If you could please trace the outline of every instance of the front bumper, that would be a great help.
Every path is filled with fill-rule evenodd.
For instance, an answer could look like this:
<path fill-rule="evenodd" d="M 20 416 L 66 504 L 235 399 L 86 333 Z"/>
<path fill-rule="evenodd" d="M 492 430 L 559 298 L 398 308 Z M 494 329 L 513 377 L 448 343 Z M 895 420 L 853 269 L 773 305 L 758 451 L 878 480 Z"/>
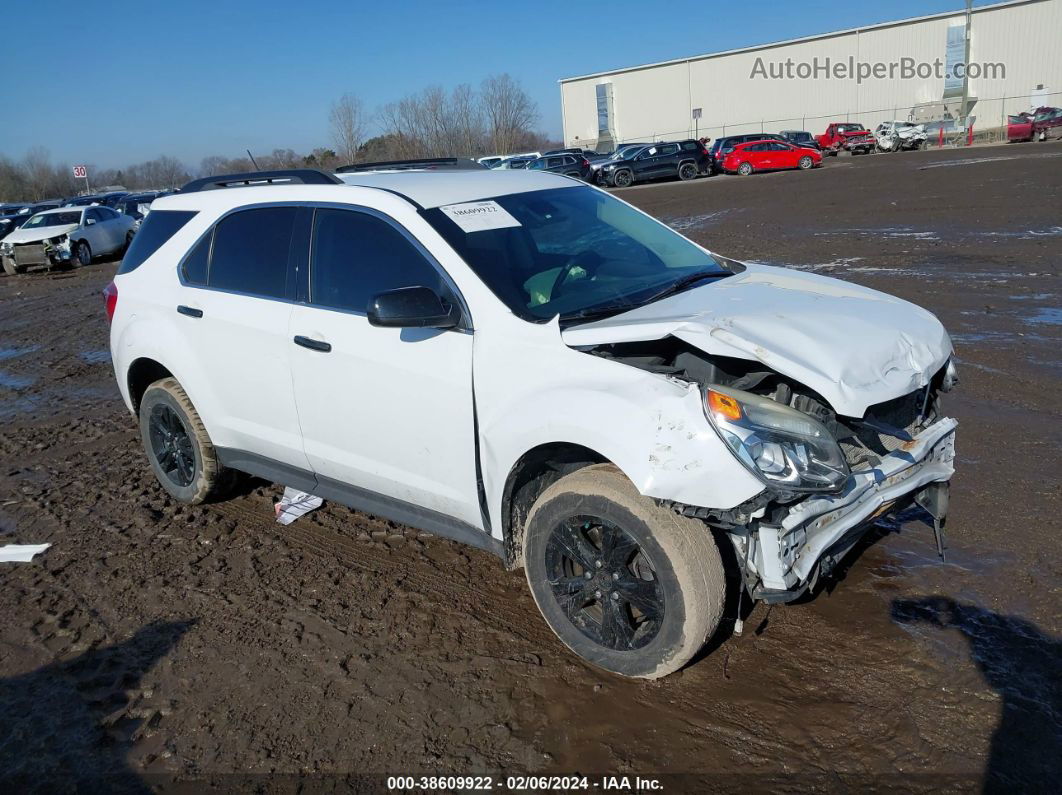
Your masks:
<path fill-rule="evenodd" d="M 748 558 L 761 582 L 761 590 L 778 595 L 795 591 L 798 595 L 808 583 L 824 555 L 886 514 L 895 504 L 916 493 L 929 483 L 949 481 L 954 472 L 954 443 L 957 420 L 944 417 L 882 459 L 878 466 L 853 473 L 840 494 L 810 497 L 792 508 L 778 525 L 761 524 L 751 539 L 752 548 Z"/>
<path fill-rule="evenodd" d="M 71 255 L 69 242 L 62 244 L 48 243 L 38 243 L 16 244 L 3 250 L 2 254 L 5 258 L 13 262 L 17 268 L 58 265 L 70 261 Z"/>

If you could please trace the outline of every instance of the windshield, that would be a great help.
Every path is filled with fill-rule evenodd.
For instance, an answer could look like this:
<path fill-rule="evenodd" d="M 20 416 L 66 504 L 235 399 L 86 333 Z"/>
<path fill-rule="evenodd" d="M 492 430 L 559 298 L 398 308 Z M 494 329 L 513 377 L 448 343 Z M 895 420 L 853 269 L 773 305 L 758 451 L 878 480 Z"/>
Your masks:
<path fill-rule="evenodd" d="M 477 275 L 516 315 L 531 321 L 545 321 L 559 314 L 566 321 L 597 312 L 621 312 L 655 299 L 668 288 L 697 276 L 716 277 L 731 275 L 712 256 L 666 226 L 646 216 L 609 195 L 589 187 L 573 187 L 513 194 L 479 202 L 422 211 L 425 218 L 453 247 Z M 503 211 L 485 224 L 472 219 L 451 220 L 457 214 L 484 204 Z"/>
<path fill-rule="evenodd" d="M 39 214 L 29 219 L 23 226 L 24 229 L 38 228 L 59 226 L 75 224 L 79 224 L 81 215 L 79 211 L 73 212 L 63 212 Z"/>

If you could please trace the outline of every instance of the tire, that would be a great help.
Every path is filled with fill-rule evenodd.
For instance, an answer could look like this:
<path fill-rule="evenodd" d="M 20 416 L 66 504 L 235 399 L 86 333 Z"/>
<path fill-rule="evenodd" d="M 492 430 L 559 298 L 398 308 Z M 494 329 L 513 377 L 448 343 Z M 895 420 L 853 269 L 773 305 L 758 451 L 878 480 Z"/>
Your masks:
<path fill-rule="evenodd" d="M 798 164 L 798 168 L 802 170 L 806 170 L 811 169 L 814 165 L 813 159 L 809 156 L 804 156 L 799 159 Z"/>
<path fill-rule="evenodd" d="M 678 171 L 678 176 L 680 180 L 687 181 L 695 179 L 698 174 L 698 170 L 695 164 L 687 162 L 680 165 Z"/>
<path fill-rule="evenodd" d="M 745 161 L 738 166 L 737 173 L 742 176 L 747 176 L 753 174 L 753 167 L 749 162 Z"/>
<path fill-rule="evenodd" d="M 717 628 L 723 612 L 726 588 L 722 560 L 711 530 L 698 520 L 682 517 L 639 494 L 631 482 L 614 466 L 605 464 L 583 468 L 560 479 L 544 491 L 529 511 L 523 543 L 523 564 L 532 595 L 550 628 L 568 648 L 590 663 L 622 676 L 654 679 L 673 673 L 691 660 Z M 646 608 L 639 612 L 634 602 Z"/>
<path fill-rule="evenodd" d="M 7 275 L 12 276 L 16 275 L 20 272 L 13 258 L 5 257 L 0 256 L 0 264 Z"/>
<path fill-rule="evenodd" d="M 71 259 L 71 265 L 76 268 L 88 266 L 92 260 L 92 254 L 91 249 L 88 243 L 83 240 L 77 243 L 74 255 Z"/>
<path fill-rule="evenodd" d="M 135 233 L 131 231 L 126 234 L 124 245 L 119 251 L 119 256 L 123 256 L 128 250 L 134 238 Z"/>
<path fill-rule="evenodd" d="M 164 489 L 177 501 L 188 504 L 200 504 L 208 499 L 217 497 L 232 480 L 228 471 L 220 464 L 214 447 L 196 410 L 177 380 L 172 378 L 165 378 L 150 385 L 140 402 L 139 421 L 142 443 L 154 474 Z"/>
<path fill-rule="evenodd" d="M 620 188 L 629 187 L 633 182 L 633 175 L 628 169 L 623 169 L 616 172 L 613 176 L 613 183 L 615 187 Z"/>

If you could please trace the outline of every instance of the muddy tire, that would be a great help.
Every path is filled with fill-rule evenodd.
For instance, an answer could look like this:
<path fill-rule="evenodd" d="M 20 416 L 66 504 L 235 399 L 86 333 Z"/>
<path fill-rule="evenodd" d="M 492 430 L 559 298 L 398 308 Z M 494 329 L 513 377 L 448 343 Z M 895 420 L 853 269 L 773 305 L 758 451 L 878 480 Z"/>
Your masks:
<path fill-rule="evenodd" d="M 220 464 L 214 447 L 195 408 L 176 379 L 166 378 L 155 382 L 147 388 L 140 403 L 139 422 L 143 446 L 153 471 L 162 486 L 174 499 L 187 504 L 199 504 L 209 499 L 219 497 L 232 482 L 231 473 Z"/>
<path fill-rule="evenodd" d="M 684 163 L 679 166 L 678 173 L 679 180 L 686 181 L 692 180 L 697 177 L 698 173 L 696 165 L 692 163 Z"/>
<path fill-rule="evenodd" d="M 12 276 L 17 275 L 20 271 L 13 258 L 0 256 L 0 265 L 2 265 L 3 270 L 7 275 Z"/>
<path fill-rule="evenodd" d="M 743 162 L 738 166 L 737 173 L 742 176 L 747 176 L 753 174 L 753 168 L 751 163 L 747 162 Z"/>
<path fill-rule="evenodd" d="M 722 560 L 713 535 L 702 522 L 678 515 L 639 494 L 631 482 L 613 465 L 595 465 L 567 475 L 548 488 L 534 504 L 527 518 L 523 547 L 523 563 L 532 595 L 548 624 L 566 646 L 585 660 L 618 675 L 656 679 L 678 670 L 695 656 L 718 626 L 723 610 L 726 589 Z"/>
<path fill-rule="evenodd" d="M 616 188 L 625 188 L 630 186 L 633 182 L 633 177 L 632 172 L 626 169 L 623 169 L 616 172 L 613 177 L 613 183 Z"/>
<path fill-rule="evenodd" d="M 84 241 L 81 241 L 76 244 L 74 255 L 71 259 L 71 263 L 72 267 L 82 267 L 90 265 L 93 257 L 91 249 L 88 243 Z"/>

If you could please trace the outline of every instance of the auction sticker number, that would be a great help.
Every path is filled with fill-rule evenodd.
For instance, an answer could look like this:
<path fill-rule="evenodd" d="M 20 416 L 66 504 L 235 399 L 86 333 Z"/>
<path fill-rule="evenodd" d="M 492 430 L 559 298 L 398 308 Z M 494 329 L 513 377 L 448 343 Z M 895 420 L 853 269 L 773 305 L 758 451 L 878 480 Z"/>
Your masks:
<path fill-rule="evenodd" d="M 390 790 L 420 790 L 439 791 L 452 790 L 457 791 L 480 790 L 493 790 L 493 779 L 488 776 L 393 776 L 387 778 L 386 786 Z"/>

